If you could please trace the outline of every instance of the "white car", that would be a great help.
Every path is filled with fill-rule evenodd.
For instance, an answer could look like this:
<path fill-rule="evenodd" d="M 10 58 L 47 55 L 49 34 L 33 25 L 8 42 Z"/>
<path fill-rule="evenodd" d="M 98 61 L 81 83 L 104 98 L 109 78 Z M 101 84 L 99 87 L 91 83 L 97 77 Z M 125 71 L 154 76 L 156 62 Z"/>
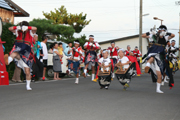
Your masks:
<path fill-rule="evenodd" d="M 48 52 L 48 59 L 47 68 L 47 73 L 49 77 L 53 77 L 54 76 L 53 67 L 53 54 Z M 66 52 L 65 54 L 63 50 L 63 54 L 62 63 L 64 64 L 61 64 L 62 70 L 61 74 L 60 72 L 60 77 L 64 77 L 66 74 L 67 69 L 68 71 L 67 62 L 67 57 Z M 48 40 L 47 43 L 47 47 L 49 52 L 49 50 L 51 45 L 56 42 L 59 43 L 61 42 L 63 45 L 63 49 L 66 50 L 64 49 L 69 49 L 69 46 L 65 43 L 60 41 L 56 41 Z"/>

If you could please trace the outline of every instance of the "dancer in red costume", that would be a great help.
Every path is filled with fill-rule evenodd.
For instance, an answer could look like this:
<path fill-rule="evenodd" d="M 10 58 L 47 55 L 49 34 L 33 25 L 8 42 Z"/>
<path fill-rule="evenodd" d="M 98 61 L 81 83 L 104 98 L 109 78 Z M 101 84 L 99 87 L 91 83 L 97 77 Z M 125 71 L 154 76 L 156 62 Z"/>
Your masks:
<path fill-rule="evenodd" d="M 29 26 L 29 23 L 26 21 L 24 21 L 20 23 L 19 26 L 14 26 L 9 28 L 9 30 L 16 34 L 16 38 L 14 46 L 11 52 L 9 57 L 8 54 L 4 55 L 4 59 L 7 66 L 8 65 L 14 60 L 17 66 L 23 69 L 26 75 L 26 89 L 28 90 L 32 90 L 30 86 L 31 79 L 31 75 L 30 73 L 32 69 L 33 62 L 34 62 L 33 58 L 33 54 L 32 47 L 35 42 L 33 38 L 33 34 L 36 32 L 37 28 L 35 27 Z"/>
<path fill-rule="evenodd" d="M 114 67 L 117 62 L 118 55 L 118 51 L 119 47 L 117 45 L 115 48 L 115 43 L 113 40 L 111 43 L 111 47 L 108 48 L 110 55 L 110 57 L 113 65 Z M 114 68 L 113 66 L 112 73 L 112 78 L 114 78 L 115 77 Z"/>
<path fill-rule="evenodd" d="M 89 37 L 89 42 L 87 42 L 84 44 L 84 48 L 86 51 L 85 63 L 85 67 L 84 71 L 83 76 L 86 77 L 87 69 L 89 64 L 91 64 L 92 72 L 92 80 L 94 80 L 95 74 L 95 60 L 97 56 L 96 51 L 100 49 L 100 45 L 96 42 L 94 42 L 94 37 L 95 36 L 91 35 Z"/>

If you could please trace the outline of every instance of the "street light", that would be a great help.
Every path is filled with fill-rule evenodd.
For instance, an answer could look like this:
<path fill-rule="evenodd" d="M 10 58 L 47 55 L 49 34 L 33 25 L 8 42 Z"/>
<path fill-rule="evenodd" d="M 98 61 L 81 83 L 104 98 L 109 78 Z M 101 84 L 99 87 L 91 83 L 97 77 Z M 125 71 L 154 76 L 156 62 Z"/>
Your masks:
<path fill-rule="evenodd" d="M 159 17 L 153 17 L 154 20 L 160 20 L 161 21 L 161 25 L 162 25 L 162 21 L 164 20 L 157 18 Z"/>

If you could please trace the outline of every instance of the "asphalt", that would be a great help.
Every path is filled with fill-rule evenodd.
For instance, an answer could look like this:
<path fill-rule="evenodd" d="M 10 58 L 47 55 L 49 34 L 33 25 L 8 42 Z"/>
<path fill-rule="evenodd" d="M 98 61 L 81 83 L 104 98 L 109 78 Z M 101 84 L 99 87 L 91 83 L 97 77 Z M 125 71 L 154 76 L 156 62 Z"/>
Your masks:
<path fill-rule="evenodd" d="M 130 87 L 127 91 L 122 91 L 123 88 L 117 80 L 118 79 L 114 79 L 111 84 L 109 90 L 101 90 L 98 83 L 92 83 L 90 77 L 86 78 L 80 78 L 80 84 L 74 84 L 74 78 L 68 78 L 58 81 L 42 81 L 31 84 L 33 91 L 25 91 L 25 84 L 12 84 L 8 86 L 0 86 L 0 120 L 180 120 L 180 72 L 178 72 L 174 75 L 175 83 L 175 87 L 171 91 L 166 83 L 161 89 L 166 93 L 162 94 L 158 94 L 154 91 L 156 86 L 151 80 L 150 75 L 145 74 L 139 77 L 133 78 L 131 82 Z"/>

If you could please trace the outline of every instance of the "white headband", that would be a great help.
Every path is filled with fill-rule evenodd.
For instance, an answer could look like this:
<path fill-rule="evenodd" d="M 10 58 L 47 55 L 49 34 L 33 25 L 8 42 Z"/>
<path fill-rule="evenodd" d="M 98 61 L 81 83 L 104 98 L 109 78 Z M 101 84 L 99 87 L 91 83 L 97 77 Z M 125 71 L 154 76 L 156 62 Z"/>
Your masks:
<path fill-rule="evenodd" d="M 35 35 L 38 36 L 38 34 L 34 34 L 35 37 Z"/>
<path fill-rule="evenodd" d="M 124 52 L 124 49 L 122 48 L 121 47 L 118 51 L 119 54 L 120 51 Z"/>
<path fill-rule="evenodd" d="M 107 50 L 103 50 L 102 54 L 103 53 L 108 52 L 109 54 L 109 51 Z"/>
<path fill-rule="evenodd" d="M 75 42 L 74 40 L 74 44 L 79 44 L 79 42 Z"/>

